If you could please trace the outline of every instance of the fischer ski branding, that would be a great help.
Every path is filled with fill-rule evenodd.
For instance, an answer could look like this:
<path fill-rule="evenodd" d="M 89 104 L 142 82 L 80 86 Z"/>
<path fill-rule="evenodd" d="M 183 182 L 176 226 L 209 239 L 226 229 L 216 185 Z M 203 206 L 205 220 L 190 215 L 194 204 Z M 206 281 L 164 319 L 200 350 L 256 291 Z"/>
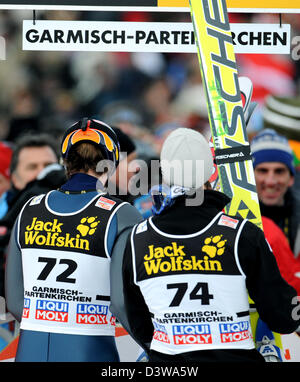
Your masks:
<path fill-rule="evenodd" d="M 239 77 L 239 82 L 240 90 L 242 98 L 244 115 L 245 117 L 246 126 L 247 126 L 253 113 L 258 103 L 251 101 L 253 90 L 253 85 L 251 80 L 247 77 L 241 76 L 243 77 Z M 209 179 L 211 186 L 213 190 L 220 190 L 220 185 L 217 166 L 216 162 L 214 161 L 214 170 L 212 175 L 210 179 Z M 215 153 L 212 136 L 209 143 L 214 160 L 215 159 Z"/>
<path fill-rule="evenodd" d="M 209 118 L 215 150 L 216 160 L 220 177 L 221 188 L 232 200 L 226 212 L 231 215 L 239 215 L 262 228 L 261 218 L 249 145 L 246 129 L 243 106 L 241 97 L 237 70 L 228 17 L 226 10 L 226 4 L 224 0 L 219 2 L 210 0 L 196 1 L 191 0 L 193 12 L 193 20 L 202 68 L 203 82 L 206 88 Z"/>
<path fill-rule="evenodd" d="M 236 215 L 248 220 L 262 229 L 262 223 L 250 149 L 246 128 L 246 122 L 241 94 L 232 38 L 225 0 L 190 0 L 191 15 L 194 27 L 201 73 L 205 90 L 210 125 L 214 149 L 215 159 L 221 190 L 231 198 L 231 202 L 225 207 L 227 214 L 234 216 Z M 259 317 L 255 310 L 251 315 L 251 320 L 254 334 Z M 274 333 L 275 343 L 277 347 L 282 349 L 280 334 Z"/>

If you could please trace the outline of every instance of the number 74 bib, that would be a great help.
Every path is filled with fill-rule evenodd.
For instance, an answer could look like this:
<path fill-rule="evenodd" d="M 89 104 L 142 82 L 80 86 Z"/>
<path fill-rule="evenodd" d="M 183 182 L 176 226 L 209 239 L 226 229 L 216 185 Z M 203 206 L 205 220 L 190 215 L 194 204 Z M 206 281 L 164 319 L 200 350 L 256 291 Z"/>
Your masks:
<path fill-rule="evenodd" d="M 238 239 L 245 223 L 221 213 L 219 213 L 208 226 L 201 231 L 190 235 L 171 235 L 160 231 L 154 224 L 151 218 L 137 226 L 131 235 L 131 247 L 133 255 L 133 265 L 134 281 L 140 288 L 152 317 L 154 331 L 151 348 L 160 352 L 171 354 L 208 349 L 253 349 L 254 345 L 249 317 L 249 306 L 244 274 L 240 266 L 237 253 Z"/>

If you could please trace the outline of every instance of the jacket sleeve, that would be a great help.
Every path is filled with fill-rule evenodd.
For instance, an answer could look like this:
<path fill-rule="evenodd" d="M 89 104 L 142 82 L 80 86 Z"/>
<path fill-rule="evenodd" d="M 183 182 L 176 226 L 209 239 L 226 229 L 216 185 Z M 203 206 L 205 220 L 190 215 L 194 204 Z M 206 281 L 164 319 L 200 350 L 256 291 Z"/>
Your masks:
<path fill-rule="evenodd" d="M 118 231 L 114 246 L 113 247 L 111 258 L 110 275 L 110 291 L 111 299 L 110 310 L 125 329 L 136 341 L 139 345 L 143 347 L 141 343 L 132 335 L 132 331 L 128 319 L 125 304 L 124 287 L 127 282 L 123 276 L 123 262 L 127 265 L 127 258 L 130 257 L 130 246 L 126 246 L 127 242 L 130 242 L 130 234 L 134 225 L 144 220 L 137 210 L 132 205 L 124 205 L 120 210 L 117 217 L 118 225 Z M 130 304 L 136 304 L 134 297 Z"/>
<path fill-rule="evenodd" d="M 112 257 L 112 264 L 111 268 L 112 272 L 111 279 L 111 310 L 121 324 L 134 340 L 147 352 L 149 351 L 153 332 L 153 327 L 149 311 L 139 288 L 134 283 L 133 277 L 132 258 L 131 245 L 130 240 L 131 234 L 126 239 L 126 247 L 122 257 L 120 256 Z"/>
<path fill-rule="evenodd" d="M 299 302 L 297 302 L 297 295 L 296 290 L 285 281 L 281 275 L 274 255 L 270 246 L 266 240 L 263 231 L 251 223 L 247 221 L 241 233 L 238 248 L 239 259 L 242 268 L 246 276 L 246 284 L 249 295 L 254 302 L 260 317 L 268 326 L 271 330 L 283 334 L 291 333 L 297 329 L 300 323 L 300 316 L 295 312 L 299 311 Z"/>
<path fill-rule="evenodd" d="M 23 311 L 24 297 L 23 275 L 22 260 L 21 251 L 19 246 L 17 242 L 17 221 L 13 228 L 10 240 L 6 257 L 5 272 L 5 296 L 7 309 L 15 318 L 19 323 L 21 320 Z"/>
<path fill-rule="evenodd" d="M 139 287 L 134 283 L 133 264 L 132 252 L 130 238 L 128 238 L 123 264 L 123 281 L 125 308 L 125 312 L 128 323 L 128 331 L 138 344 L 143 347 L 146 352 L 149 352 L 154 329 L 151 318 L 151 315 Z"/>

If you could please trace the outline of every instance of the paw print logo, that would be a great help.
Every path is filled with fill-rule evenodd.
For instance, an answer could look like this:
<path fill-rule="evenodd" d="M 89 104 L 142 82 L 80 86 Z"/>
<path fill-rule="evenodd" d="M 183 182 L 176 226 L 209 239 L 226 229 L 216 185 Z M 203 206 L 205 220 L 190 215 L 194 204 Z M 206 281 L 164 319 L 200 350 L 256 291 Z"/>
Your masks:
<path fill-rule="evenodd" d="M 225 249 L 225 245 L 227 240 L 222 238 L 223 235 L 218 235 L 216 236 L 212 236 L 205 239 L 204 242 L 205 245 L 202 247 L 202 251 L 204 252 L 212 258 L 213 258 L 217 255 L 221 256 L 222 255 L 224 254 Z"/>
<path fill-rule="evenodd" d="M 98 217 L 85 217 L 80 220 L 80 224 L 78 225 L 76 229 L 79 231 L 82 236 L 93 235 L 95 232 L 100 221 L 96 221 L 96 218 Z"/>

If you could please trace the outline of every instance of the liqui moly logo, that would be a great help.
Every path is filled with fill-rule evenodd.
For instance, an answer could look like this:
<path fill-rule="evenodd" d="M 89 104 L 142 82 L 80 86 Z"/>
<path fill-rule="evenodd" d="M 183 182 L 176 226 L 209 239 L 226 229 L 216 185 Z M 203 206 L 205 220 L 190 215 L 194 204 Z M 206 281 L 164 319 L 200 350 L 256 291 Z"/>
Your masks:
<path fill-rule="evenodd" d="M 164 325 L 161 325 L 156 322 L 153 322 L 154 328 L 154 330 L 153 339 L 159 341 L 166 343 L 170 343 L 170 340 L 165 327 Z"/>
<path fill-rule="evenodd" d="M 87 304 L 78 304 L 77 307 L 77 313 L 76 322 L 79 324 L 107 324 L 108 322 L 107 323 L 108 306 L 103 305 Z"/>
<path fill-rule="evenodd" d="M 179 325 L 173 326 L 173 337 L 175 345 L 198 344 L 212 344 L 212 338 L 210 329 L 209 325 L 203 324 L 205 325 Z"/>
<path fill-rule="evenodd" d="M 24 298 L 23 312 L 22 317 L 23 318 L 29 318 L 30 306 L 30 299 L 28 298 Z"/>
<path fill-rule="evenodd" d="M 252 337 L 250 329 L 250 325 L 248 321 L 241 321 L 243 322 L 235 323 L 223 324 L 219 324 L 219 328 L 221 337 L 221 342 L 225 343 L 230 342 L 234 342 L 246 340 Z"/>
<path fill-rule="evenodd" d="M 55 301 L 45 300 L 37 300 L 36 305 L 36 319 L 49 321 L 62 322 L 67 322 L 68 320 L 68 314 L 69 304 L 66 302 Z"/>

